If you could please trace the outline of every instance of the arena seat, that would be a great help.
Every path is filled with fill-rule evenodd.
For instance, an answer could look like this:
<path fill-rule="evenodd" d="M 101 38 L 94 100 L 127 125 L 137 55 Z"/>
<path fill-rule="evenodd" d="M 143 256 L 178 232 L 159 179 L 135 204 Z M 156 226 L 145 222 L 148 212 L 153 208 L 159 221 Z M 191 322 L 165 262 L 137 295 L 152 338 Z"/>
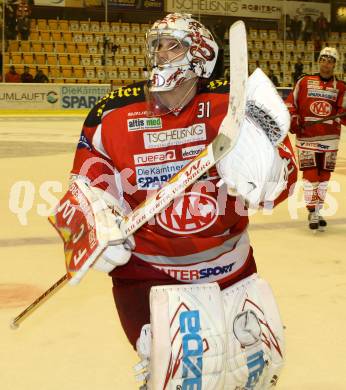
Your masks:
<path fill-rule="evenodd" d="M 57 66 L 58 64 L 58 59 L 56 54 L 52 53 L 47 53 L 47 63 L 48 65 L 52 65 Z"/>
<path fill-rule="evenodd" d="M 68 31 L 69 29 L 69 22 L 66 20 L 59 20 L 58 25 L 58 29 L 61 31 Z"/>
<path fill-rule="evenodd" d="M 70 54 L 69 56 L 70 64 L 73 65 L 80 65 L 80 55 L 78 54 Z"/>
<path fill-rule="evenodd" d="M 20 44 L 20 50 L 23 52 L 31 52 L 31 43 L 30 41 L 26 41 L 22 40 Z"/>
<path fill-rule="evenodd" d="M 37 30 L 41 31 L 42 30 L 46 30 L 48 28 L 47 24 L 47 20 L 45 19 L 38 19 L 37 22 Z"/>
<path fill-rule="evenodd" d="M 47 41 L 43 42 L 42 43 L 43 47 L 43 51 L 48 54 L 49 53 L 55 52 L 54 51 L 54 46 L 53 42 Z"/>
<path fill-rule="evenodd" d="M 12 64 L 21 64 L 23 60 L 22 53 L 17 53 L 13 52 L 15 53 L 11 53 L 11 56 L 10 54 Z M 4 63 L 10 63 L 6 61 L 6 56 L 4 59 Z"/>
<path fill-rule="evenodd" d="M 34 57 L 35 61 L 38 65 L 42 65 L 46 64 L 46 54 L 41 52 L 37 52 L 39 53 L 34 53 Z"/>
<path fill-rule="evenodd" d="M 63 41 L 61 32 L 57 30 L 53 30 L 52 32 L 51 30 L 51 38 L 54 42 L 59 41 Z"/>
<path fill-rule="evenodd" d="M 58 30 L 58 20 L 54 19 L 48 19 L 48 29 L 51 30 Z"/>
<path fill-rule="evenodd" d="M 29 39 L 33 41 L 37 41 L 41 38 L 40 37 L 39 31 L 35 30 L 32 30 L 31 28 L 30 32 Z"/>
<path fill-rule="evenodd" d="M 51 38 L 50 31 L 46 30 L 41 30 L 40 28 L 39 32 L 40 40 L 43 41 L 51 41 Z"/>
<path fill-rule="evenodd" d="M 31 53 L 23 53 L 23 61 L 25 65 L 31 65 L 35 63 L 33 54 Z"/>
<path fill-rule="evenodd" d="M 73 73 L 74 77 L 78 79 L 80 78 L 84 78 L 85 76 L 84 72 L 84 68 L 80 66 L 76 67 L 73 67 Z"/>
<path fill-rule="evenodd" d="M 82 54 L 81 57 L 80 61 L 81 65 L 86 66 L 92 65 L 91 64 L 91 56 L 88 54 Z"/>
<path fill-rule="evenodd" d="M 61 65 L 69 65 L 69 61 L 68 54 L 59 54 L 58 56 L 60 66 Z"/>
<path fill-rule="evenodd" d="M 73 42 L 67 42 L 66 45 L 66 52 L 69 53 L 75 53 L 76 51 L 76 44 Z"/>
<path fill-rule="evenodd" d="M 80 30 L 79 21 L 77 20 L 70 20 L 69 23 L 69 30 L 72 31 L 78 31 Z"/>
<path fill-rule="evenodd" d="M 55 42 L 54 45 L 54 52 L 59 53 L 65 53 L 65 44 L 62 42 Z"/>
<path fill-rule="evenodd" d="M 31 43 L 31 47 L 33 52 L 41 52 L 42 50 L 42 45 L 41 41 L 33 41 L 32 39 Z"/>

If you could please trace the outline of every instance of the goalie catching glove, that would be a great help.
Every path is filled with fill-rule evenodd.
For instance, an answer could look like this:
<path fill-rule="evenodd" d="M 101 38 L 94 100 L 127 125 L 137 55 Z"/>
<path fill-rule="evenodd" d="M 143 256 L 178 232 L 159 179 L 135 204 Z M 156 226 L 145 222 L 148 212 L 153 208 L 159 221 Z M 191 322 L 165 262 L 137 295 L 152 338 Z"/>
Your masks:
<path fill-rule="evenodd" d="M 284 103 L 271 82 L 261 69 L 257 68 L 249 78 L 247 86 L 247 94 L 246 115 L 242 125 L 238 139 L 234 148 L 217 165 L 217 169 L 222 180 L 226 184 L 231 195 L 240 195 L 248 206 L 256 208 L 262 203 L 274 201 L 286 187 L 288 173 L 287 162 L 280 157 L 277 148 L 287 135 L 290 124 L 290 115 Z"/>
<path fill-rule="evenodd" d="M 134 247 L 134 240 L 132 236 L 126 239 L 119 228 L 121 217 L 113 212 L 109 206 L 117 201 L 110 195 L 99 189 L 91 186 L 83 180 L 78 179 L 72 182 L 67 192 L 56 207 L 54 214 L 48 218 L 63 240 L 67 273 L 69 277 L 69 284 L 77 285 L 91 267 L 109 273 L 116 267 L 127 263 L 131 255 L 131 251 Z"/>

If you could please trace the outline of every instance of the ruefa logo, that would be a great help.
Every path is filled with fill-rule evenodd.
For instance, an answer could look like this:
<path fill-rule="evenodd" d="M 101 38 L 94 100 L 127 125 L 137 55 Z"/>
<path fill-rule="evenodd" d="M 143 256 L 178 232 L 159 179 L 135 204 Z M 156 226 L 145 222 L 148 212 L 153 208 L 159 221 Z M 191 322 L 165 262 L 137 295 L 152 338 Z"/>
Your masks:
<path fill-rule="evenodd" d="M 135 165 L 140 165 L 154 163 L 168 161 L 175 160 L 176 156 L 175 154 L 175 150 L 168 150 L 166 151 L 159 152 L 153 153 L 148 153 L 144 154 L 134 155 L 134 159 Z"/>

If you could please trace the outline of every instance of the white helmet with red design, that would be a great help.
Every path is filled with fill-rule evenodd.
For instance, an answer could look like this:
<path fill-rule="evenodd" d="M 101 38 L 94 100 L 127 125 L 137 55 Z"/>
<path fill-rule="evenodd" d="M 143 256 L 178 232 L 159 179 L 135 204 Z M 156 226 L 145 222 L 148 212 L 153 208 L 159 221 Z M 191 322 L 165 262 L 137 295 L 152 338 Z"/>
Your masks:
<path fill-rule="evenodd" d="M 335 62 L 339 60 L 339 56 L 337 50 L 333 47 L 326 47 L 322 49 L 319 55 L 318 61 L 319 60 L 324 56 L 329 57 L 331 57 L 335 59 Z"/>
<path fill-rule="evenodd" d="M 204 27 L 200 22 L 192 18 L 190 14 L 173 13 L 168 15 L 161 20 L 156 21 L 148 32 L 146 37 L 147 51 L 147 63 L 150 74 L 149 78 L 150 82 L 150 90 L 153 92 L 168 91 L 173 89 L 185 81 L 190 79 L 199 77 L 204 78 L 209 78 L 213 71 L 217 59 L 218 51 L 218 46 L 209 30 Z M 171 46 L 164 49 L 166 52 L 176 50 L 179 54 L 176 56 L 168 54 L 166 60 L 162 60 L 162 54 L 161 43 L 163 39 L 169 39 L 172 41 Z"/>

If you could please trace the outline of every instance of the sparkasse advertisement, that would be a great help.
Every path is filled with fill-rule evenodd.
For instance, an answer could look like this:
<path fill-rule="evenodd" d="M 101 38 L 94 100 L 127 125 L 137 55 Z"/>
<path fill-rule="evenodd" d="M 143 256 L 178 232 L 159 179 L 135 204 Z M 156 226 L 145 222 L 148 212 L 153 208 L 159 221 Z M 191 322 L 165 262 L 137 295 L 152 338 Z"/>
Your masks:
<path fill-rule="evenodd" d="M 4 83 L 0 83 L 0 109 L 20 110 L 43 109 L 53 110 L 64 109 L 90 109 L 103 97 L 111 90 L 108 84 L 97 85 L 84 84 L 64 84 L 60 85 L 54 84 L 38 84 Z"/>
<path fill-rule="evenodd" d="M 60 87 L 61 104 L 61 108 L 66 109 L 86 109 L 91 108 L 103 97 L 110 91 L 110 85 L 79 85 L 73 84 L 71 85 L 65 84 Z"/>

